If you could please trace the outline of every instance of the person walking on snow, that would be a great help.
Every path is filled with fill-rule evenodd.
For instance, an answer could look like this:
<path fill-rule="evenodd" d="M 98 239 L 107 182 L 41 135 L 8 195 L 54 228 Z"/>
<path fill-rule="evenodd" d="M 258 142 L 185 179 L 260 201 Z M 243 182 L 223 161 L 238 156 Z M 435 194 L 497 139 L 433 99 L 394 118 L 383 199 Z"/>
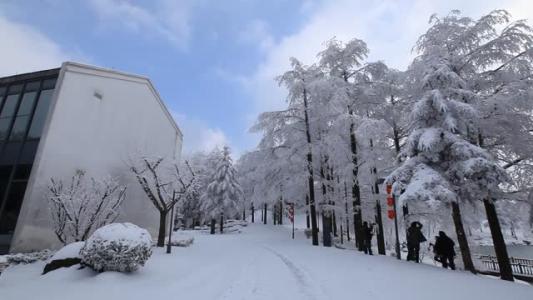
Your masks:
<path fill-rule="evenodd" d="M 407 230 L 407 242 L 408 250 L 407 261 L 414 261 L 418 264 L 420 262 L 419 255 L 420 247 L 420 243 L 428 241 L 427 240 L 421 231 L 422 227 L 423 227 L 421 223 L 416 221 L 411 223 L 411 226 Z"/>
<path fill-rule="evenodd" d="M 447 268 L 449 265 L 452 270 L 455 270 L 454 258 L 456 254 L 454 248 L 455 244 L 453 240 L 448 237 L 443 231 L 439 231 L 439 235 L 436 237 L 436 241 L 434 247 L 435 260 L 441 262 L 443 268 Z"/>
<path fill-rule="evenodd" d="M 367 254 L 372 255 L 372 249 L 371 247 L 372 245 L 371 240 L 372 242 L 373 232 L 373 228 L 372 226 L 367 223 L 369 222 L 364 221 L 363 224 L 363 235 L 364 239 L 363 248 L 364 253 Z"/>

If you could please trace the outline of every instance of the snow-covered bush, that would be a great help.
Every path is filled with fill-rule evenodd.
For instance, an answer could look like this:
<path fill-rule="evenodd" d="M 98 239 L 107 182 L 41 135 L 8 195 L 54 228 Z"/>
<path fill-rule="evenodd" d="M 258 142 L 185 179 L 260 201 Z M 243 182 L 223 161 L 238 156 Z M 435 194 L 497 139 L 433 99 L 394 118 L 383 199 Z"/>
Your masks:
<path fill-rule="evenodd" d="M 54 232 L 59 240 L 65 245 L 75 241 L 85 241 L 94 230 L 104 225 L 114 222 L 119 215 L 120 207 L 126 195 L 126 187 L 120 184 L 118 180 L 109 176 L 100 179 L 90 178 L 86 178 L 86 173 L 82 170 L 77 170 L 69 182 L 65 182 L 61 179 L 51 178 L 46 197 L 48 202 L 52 220 L 54 225 Z"/>
<path fill-rule="evenodd" d="M 100 228 L 93 233 L 80 251 L 82 264 L 90 267 L 99 272 L 108 271 L 131 272 L 136 271 L 140 266 L 144 266 L 145 263 L 151 255 L 152 240 L 148 231 L 133 224 L 129 223 L 113 223 Z"/>
<path fill-rule="evenodd" d="M 50 258 L 53 254 L 53 252 L 47 249 L 41 251 L 28 253 L 20 253 L 4 255 L 4 259 L 9 265 L 24 264 L 28 264 L 33 263 L 37 261 L 44 261 Z"/>

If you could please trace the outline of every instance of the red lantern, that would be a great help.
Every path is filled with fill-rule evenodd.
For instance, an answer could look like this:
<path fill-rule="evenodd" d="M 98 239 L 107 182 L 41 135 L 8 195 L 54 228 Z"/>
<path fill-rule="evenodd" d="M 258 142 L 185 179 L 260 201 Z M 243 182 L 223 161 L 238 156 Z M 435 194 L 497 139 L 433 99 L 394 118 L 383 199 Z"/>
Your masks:
<path fill-rule="evenodd" d="M 387 194 L 391 194 L 392 190 L 392 186 L 391 184 L 387 184 L 386 187 L 386 192 Z"/>
<path fill-rule="evenodd" d="M 387 205 L 390 206 L 394 206 L 394 198 L 392 196 L 388 196 L 387 199 Z"/>
<path fill-rule="evenodd" d="M 393 219 L 395 218 L 395 211 L 393 210 L 388 210 L 388 218 L 392 220 Z"/>

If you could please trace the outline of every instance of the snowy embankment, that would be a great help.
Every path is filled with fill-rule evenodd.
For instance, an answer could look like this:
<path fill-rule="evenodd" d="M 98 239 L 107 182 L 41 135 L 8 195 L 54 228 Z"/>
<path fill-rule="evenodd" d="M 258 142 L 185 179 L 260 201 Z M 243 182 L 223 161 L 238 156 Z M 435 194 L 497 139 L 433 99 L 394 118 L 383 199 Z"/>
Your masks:
<path fill-rule="evenodd" d="M 200 232 L 187 232 L 194 237 L 194 243 L 187 248 L 175 247 L 170 255 L 160 248 L 156 249 L 145 267 L 132 274 L 109 272 L 98 274 L 88 269 L 79 270 L 75 267 L 55 271 L 43 276 L 40 275 L 44 263 L 37 263 L 11 267 L 0 276 L 1 300 L 28 299 L 115 299 L 156 299 L 167 297 L 185 299 L 356 299 L 437 299 L 533 299 L 533 287 L 525 285 L 482 277 L 463 272 L 455 272 L 421 264 L 409 263 L 382 256 L 366 256 L 356 252 L 332 248 L 312 247 L 301 231 L 297 232 L 296 239 L 292 240 L 288 229 L 282 226 L 252 224 L 242 230 L 242 234 L 210 235 Z"/>

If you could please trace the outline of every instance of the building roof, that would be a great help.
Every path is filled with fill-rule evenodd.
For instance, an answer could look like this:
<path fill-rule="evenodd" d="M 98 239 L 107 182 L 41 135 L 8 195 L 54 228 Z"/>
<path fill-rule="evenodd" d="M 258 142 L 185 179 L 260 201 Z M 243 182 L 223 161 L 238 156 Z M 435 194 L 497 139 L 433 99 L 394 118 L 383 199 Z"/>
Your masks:
<path fill-rule="evenodd" d="M 59 76 L 60 68 L 55 68 L 53 69 L 45 70 L 34 72 L 15 75 L 0 78 L 0 85 L 4 85 L 9 84 L 26 81 L 46 77 L 55 77 Z"/>

